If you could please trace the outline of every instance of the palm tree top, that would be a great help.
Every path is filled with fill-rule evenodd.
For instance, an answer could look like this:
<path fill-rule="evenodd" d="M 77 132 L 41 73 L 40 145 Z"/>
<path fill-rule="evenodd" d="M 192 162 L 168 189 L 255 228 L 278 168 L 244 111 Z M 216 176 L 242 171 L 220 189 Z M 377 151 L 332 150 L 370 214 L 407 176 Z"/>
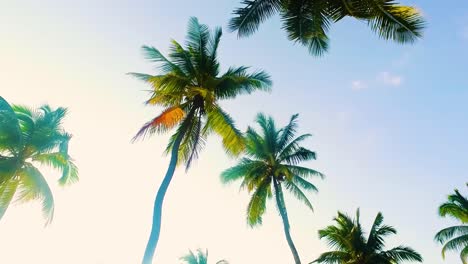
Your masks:
<path fill-rule="evenodd" d="M 270 91 L 272 83 L 270 76 L 265 72 L 260 70 L 249 72 L 249 66 L 230 67 L 226 72 L 221 73 L 217 52 L 222 34 L 221 28 L 217 27 L 212 31 L 205 24 L 200 24 L 197 18 L 193 17 L 189 20 L 185 46 L 174 40 L 171 41 L 168 57 L 164 56 L 158 49 L 148 46 L 142 48 L 146 58 L 158 65 L 159 75 L 136 73 L 129 73 L 147 83 L 152 87 L 150 98 L 145 102 L 149 105 L 160 106 L 164 108 L 161 114 L 144 125 L 133 140 L 157 133 L 164 133 L 176 127 L 178 131 L 188 130 L 180 149 L 180 156 L 188 165 L 204 144 L 207 135 L 214 131 L 223 138 L 223 145 L 229 154 L 238 155 L 244 148 L 241 132 L 234 125 L 234 120 L 219 106 L 219 101 L 234 98 L 239 95 L 252 93 L 256 91 Z M 168 152 L 172 147 L 177 131 L 167 148 Z"/>
<path fill-rule="evenodd" d="M 399 246 L 389 250 L 385 250 L 385 239 L 387 236 L 397 234 L 396 228 L 383 224 L 384 216 L 379 212 L 375 218 L 369 234 L 366 236 L 360 222 L 360 213 L 358 208 L 354 219 L 341 212 L 334 219 L 335 224 L 319 231 L 319 235 L 320 239 L 325 239 L 327 243 L 334 251 L 326 252 L 320 255 L 319 258 L 310 263 L 325 263 L 329 264 L 336 263 L 350 263 L 363 264 L 386 263 L 395 264 L 410 261 L 422 262 L 422 258 L 420 254 L 408 247 L 404 246 Z"/>
<path fill-rule="evenodd" d="M 438 243 L 443 244 L 442 253 L 442 257 L 445 258 L 446 252 L 449 251 L 460 251 L 460 258 L 464 264 L 468 264 L 468 201 L 466 197 L 461 194 L 458 190 L 455 190 L 454 194 L 449 195 L 446 202 L 439 207 L 439 214 L 442 218 L 448 216 L 461 222 L 461 224 L 445 228 L 441 230 L 435 235 L 435 239 Z"/>
<path fill-rule="evenodd" d="M 184 264 L 208 264 L 208 250 L 204 251 L 200 249 L 198 249 L 196 253 L 195 253 L 190 250 L 188 254 L 180 258 L 186 263 Z M 215 263 L 217 264 L 230 264 L 225 260 L 221 260 L 217 262 Z"/>
<path fill-rule="evenodd" d="M 52 221 L 54 210 L 54 198 L 45 178 L 36 166 L 36 164 L 48 166 L 60 170 L 62 174 L 58 181 L 60 185 L 66 185 L 78 181 L 78 170 L 73 160 L 68 153 L 68 145 L 72 136 L 63 129 L 62 122 L 68 109 L 60 107 L 54 110 L 50 106 L 46 105 L 34 110 L 24 106 L 15 105 L 11 106 L 0 96 L 0 219 L 15 196 L 17 201 L 24 202 L 37 199 L 42 200 L 43 211 L 48 224 Z"/>
<path fill-rule="evenodd" d="M 459 220 L 463 223 L 468 223 L 468 199 L 464 196 L 456 189 L 454 194 L 450 194 L 447 199 L 447 202 L 443 203 L 439 208 L 439 215 L 443 217 L 449 216 Z"/>
<path fill-rule="evenodd" d="M 301 146 L 302 142 L 311 136 L 310 134 L 304 134 L 296 137 L 298 114 L 293 115 L 286 127 L 278 128 L 273 118 L 260 113 L 256 118 L 256 122 L 260 128 L 260 132 L 249 126 L 246 133 L 246 146 L 245 155 L 237 165 L 226 170 L 221 174 L 221 179 L 224 184 L 230 183 L 234 181 L 241 180 L 240 188 L 252 193 L 252 197 L 247 210 L 247 217 L 248 223 L 252 226 L 262 223 L 262 216 L 266 209 L 266 199 L 272 196 L 272 184 L 276 181 L 285 185 L 286 189 L 292 193 L 295 197 L 306 205 L 309 209 L 313 210 L 312 204 L 307 197 L 305 192 L 316 192 L 318 191 L 315 185 L 309 182 L 309 178 L 317 176 L 323 178 L 323 174 L 315 170 L 305 167 L 299 166 L 299 163 L 316 159 L 316 153 L 308 149 Z"/>
<path fill-rule="evenodd" d="M 345 17 L 351 17 L 366 22 L 370 28 L 382 38 L 400 43 L 412 43 L 421 37 L 426 23 L 418 9 L 413 7 L 400 5 L 394 0 L 319 0 L 242 0 L 243 7 L 235 9 L 233 13 L 234 17 L 229 21 L 229 28 L 233 31 L 237 31 L 239 37 L 248 36 L 256 32 L 261 24 L 275 14 L 279 13 L 283 24 L 282 28 L 286 31 L 289 39 L 306 46 L 312 55 L 321 55 L 327 51 L 329 46 L 328 32 L 332 23 L 338 22 Z"/>

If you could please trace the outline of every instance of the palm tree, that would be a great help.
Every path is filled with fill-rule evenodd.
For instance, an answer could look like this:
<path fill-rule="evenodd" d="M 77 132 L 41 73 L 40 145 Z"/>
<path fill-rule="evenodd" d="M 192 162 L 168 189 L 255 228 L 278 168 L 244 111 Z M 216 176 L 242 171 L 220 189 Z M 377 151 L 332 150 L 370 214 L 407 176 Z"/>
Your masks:
<path fill-rule="evenodd" d="M 208 251 L 203 252 L 201 249 L 198 249 L 196 253 L 196 254 L 191 251 L 186 255 L 181 258 L 186 264 L 207 264 L 208 262 Z M 217 262 L 215 263 L 217 264 L 228 264 L 230 263 L 225 260 L 221 260 Z"/>
<path fill-rule="evenodd" d="M 464 264 L 468 264 L 468 200 L 457 190 L 455 190 L 455 194 L 448 195 L 448 201 L 443 204 L 439 207 L 439 215 L 443 217 L 449 216 L 461 222 L 461 224 L 443 229 L 436 234 L 435 239 L 438 243 L 444 244 L 442 251 L 443 258 L 445 258 L 445 254 L 447 250 L 456 251 L 461 250 L 460 257 Z"/>
<path fill-rule="evenodd" d="M 240 131 L 235 127 L 233 119 L 220 107 L 219 100 L 232 99 L 241 94 L 249 94 L 258 90 L 269 91 L 271 84 L 270 77 L 263 71 L 248 73 L 248 67 L 231 67 L 224 73 L 220 75 L 220 64 L 217 58 L 217 51 L 222 33 L 221 29 L 217 28 L 211 32 L 207 26 L 199 23 L 196 18 L 191 18 L 189 22 L 185 48 L 173 39 L 171 43 L 168 59 L 160 51 L 153 47 L 143 46 L 143 50 L 148 60 L 159 63 L 160 75 L 152 75 L 137 73 L 131 74 L 148 83 L 152 88 L 152 95 L 146 103 L 163 107 L 162 113 L 144 125 L 133 139 L 141 138 L 156 133 L 163 133 L 177 127 L 176 131 L 172 136 L 166 150 L 171 155 L 169 167 L 158 191 L 155 201 L 152 228 L 143 261 L 144 264 L 151 263 L 160 233 L 162 206 L 164 197 L 174 173 L 177 164 L 185 163 L 187 169 L 205 144 L 207 136 L 213 132 L 222 137 L 222 142 L 226 152 L 232 155 L 238 155 L 244 148 L 244 142 Z"/>
<path fill-rule="evenodd" d="M 420 254 L 408 247 L 404 246 L 399 246 L 389 250 L 385 250 L 385 237 L 397 233 L 396 229 L 391 226 L 382 224 L 384 219 L 382 213 L 378 213 L 373 223 L 370 233 L 366 238 L 360 222 L 360 214 L 358 209 L 356 214 L 356 218 L 352 219 L 345 214 L 338 212 L 338 216 L 333 220 L 337 223 L 319 231 L 320 239 L 325 238 L 328 244 L 334 251 L 325 252 L 317 259 L 310 263 L 343 264 L 373 264 L 377 263 L 388 264 L 397 264 L 406 261 L 411 261 L 422 262 L 422 258 Z"/>
<path fill-rule="evenodd" d="M 0 219 L 2 218 L 15 195 L 18 202 L 26 202 L 38 199 L 42 201 L 42 208 L 47 224 L 52 221 L 54 210 L 54 201 L 52 193 L 46 180 L 36 165 L 46 165 L 59 170 L 63 173 L 58 181 L 60 185 L 66 185 L 78 181 L 78 170 L 68 152 L 68 143 L 72 136 L 63 130 L 61 123 L 67 112 L 66 108 L 59 108 L 52 110 L 49 106 L 45 105 L 36 110 L 21 106 L 11 106 L 0 96 Z"/>
<path fill-rule="evenodd" d="M 321 173 L 305 167 L 297 166 L 300 162 L 312 160 L 316 157 L 315 152 L 300 146 L 301 142 L 312 135 L 306 134 L 295 137 L 298 114 L 292 116 L 288 125 L 280 129 L 277 128 L 273 119 L 262 114 L 258 114 L 256 120 L 262 130 L 260 134 L 249 126 L 246 135 L 246 156 L 242 158 L 239 164 L 224 171 L 221 176 L 223 184 L 238 180 L 242 180 L 241 189 L 246 188 L 252 195 L 247 208 L 247 223 L 252 227 L 262 223 L 262 217 L 266 210 L 266 200 L 274 195 L 277 207 L 282 218 L 286 239 L 291 250 L 296 264 L 302 263 L 291 237 L 290 228 L 283 192 L 283 187 L 291 193 L 309 208 L 314 209 L 303 191 L 316 192 L 317 188 L 306 179 L 315 176 L 324 177 Z"/>
<path fill-rule="evenodd" d="M 240 37 L 248 36 L 256 32 L 260 24 L 276 13 L 280 14 L 284 29 L 291 41 L 297 42 L 304 46 L 308 47 L 310 54 L 321 55 L 328 50 L 329 40 L 327 33 L 332 23 L 335 23 L 346 17 L 350 17 L 367 22 L 368 26 L 383 39 L 395 41 L 399 43 L 413 43 L 416 39 L 421 37 L 425 22 L 417 8 L 399 5 L 395 0 L 242 0 L 243 7 L 234 10 L 234 16 L 230 21 L 229 26 L 232 31 L 237 31 Z"/>

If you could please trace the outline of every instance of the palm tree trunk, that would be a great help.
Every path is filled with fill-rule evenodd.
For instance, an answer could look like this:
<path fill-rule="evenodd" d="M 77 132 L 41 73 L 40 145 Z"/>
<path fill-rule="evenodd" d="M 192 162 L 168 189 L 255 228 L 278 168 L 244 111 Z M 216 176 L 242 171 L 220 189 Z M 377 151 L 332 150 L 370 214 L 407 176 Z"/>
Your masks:
<path fill-rule="evenodd" d="M 288 218 L 282 190 L 280 185 L 277 180 L 278 179 L 273 179 L 274 186 L 277 205 L 279 209 L 279 211 L 283 221 L 284 230 L 286 238 L 287 241 L 294 258 L 295 263 L 297 264 L 301 264 L 300 258 L 296 248 L 292 240 L 290 232 L 290 226 Z"/>
<path fill-rule="evenodd" d="M 187 131 L 187 124 L 181 124 L 182 128 L 179 132 L 172 146 L 170 163 L 165 176 L 159 188 L 155 199 L 153 213 L 153 219 L 151 231 L 149 239 L 145 250 L 144 257 L 142 263 L 145 264 L 151 264 L 159 238 L 161 226 L 162 208 L 163 203 L 165 195 L 174 174 L 177 165 L 179 150 L 180 145 Z M 190 124 L 190 119 L 193 117 L 195 110 L 193 107 L 184 121 L 187 120 Z"/>

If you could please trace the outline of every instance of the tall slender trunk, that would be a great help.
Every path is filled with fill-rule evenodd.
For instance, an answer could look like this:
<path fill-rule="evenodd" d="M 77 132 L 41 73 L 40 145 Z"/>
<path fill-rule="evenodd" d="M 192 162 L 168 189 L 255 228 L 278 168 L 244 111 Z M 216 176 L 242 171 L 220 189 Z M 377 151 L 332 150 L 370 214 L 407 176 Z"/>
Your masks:
<path fill-rule="evenodd" d="M 278 183 L 277 179 L 273 179 L 274 186 L 277 205 L 279 209 L 281 217 L 282 217 L 285 235 L 289 246 L 294 258 L 295 263 L 297 264 L 301 264 L 300 258 L 296 248 L 292 240 L 290 232 L 290 226 L 289 222 L 283 194 L 281 187 L 282 186 Z"/>
<path fill-rule="evenodd" d="M 165 195 L 174 174 L 177 165 L 179 150 L 180 145 L 187 131 L 188 125 L 183 123 L 181 126 L 184 126 L 179 133 L 174 141 L 171 152 L 171 157 L 168 169 L 164 178 L 159 188 L 155 199 L 153 211 L 153 219 L 151 231 L 149 239 L 146 247 L 142 264 L 151 264 L 159 238 L 161 226 L 162 208 L 163 203 Z M 184 121 L 187 120 L 189 124 L 192 117 L 193 117 L 195 110 L 193 107 Z"/>

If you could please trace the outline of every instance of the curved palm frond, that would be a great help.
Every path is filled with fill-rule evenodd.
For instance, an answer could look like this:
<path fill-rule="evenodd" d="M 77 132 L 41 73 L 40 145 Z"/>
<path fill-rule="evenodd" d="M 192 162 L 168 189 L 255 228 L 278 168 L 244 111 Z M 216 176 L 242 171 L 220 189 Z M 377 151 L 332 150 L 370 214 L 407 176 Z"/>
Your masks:
<path fill-rule="evenodd" d="M 235 127 L 234 120 L 222 109 L 218 106 L 214 106 L 209 110 L 207 112 L 208 122 L 207 122 L 205 131 L 213 131 L 219 135 L 222 139 L 223 146 L 228 154 L 231 154 L 235 156 L 239 155 L 244 149 L 245 145 L 242 133 Z"/>
<path fill-rule="evenodd" d="M 230 20 L 229 24 L 229 28 L 233 31 L 237 30 L 240 37 L 244 36 L 248 36 L 254 33 L 258 28 L 261 23 L 270 17 L 280 9 L 281 0 L 242 0 L 243 8 L 236 9 L 233 13 L 236 16 Z"/>
<path fill-rule="evenodd" d="M 24 168 L 17 173 L 20 177 L 18 189 L 19 193 L 17 199 L 18 202 L 26 202 L 37 199 L 42 200 L 42 209 L 44 216 L 46 219 L 46 225 L 52 221 L 54 212 L 54 199 L 52 193 L 48 184 L 44 177 L 39 170 L 30 164 L 26 164 Z"/>

